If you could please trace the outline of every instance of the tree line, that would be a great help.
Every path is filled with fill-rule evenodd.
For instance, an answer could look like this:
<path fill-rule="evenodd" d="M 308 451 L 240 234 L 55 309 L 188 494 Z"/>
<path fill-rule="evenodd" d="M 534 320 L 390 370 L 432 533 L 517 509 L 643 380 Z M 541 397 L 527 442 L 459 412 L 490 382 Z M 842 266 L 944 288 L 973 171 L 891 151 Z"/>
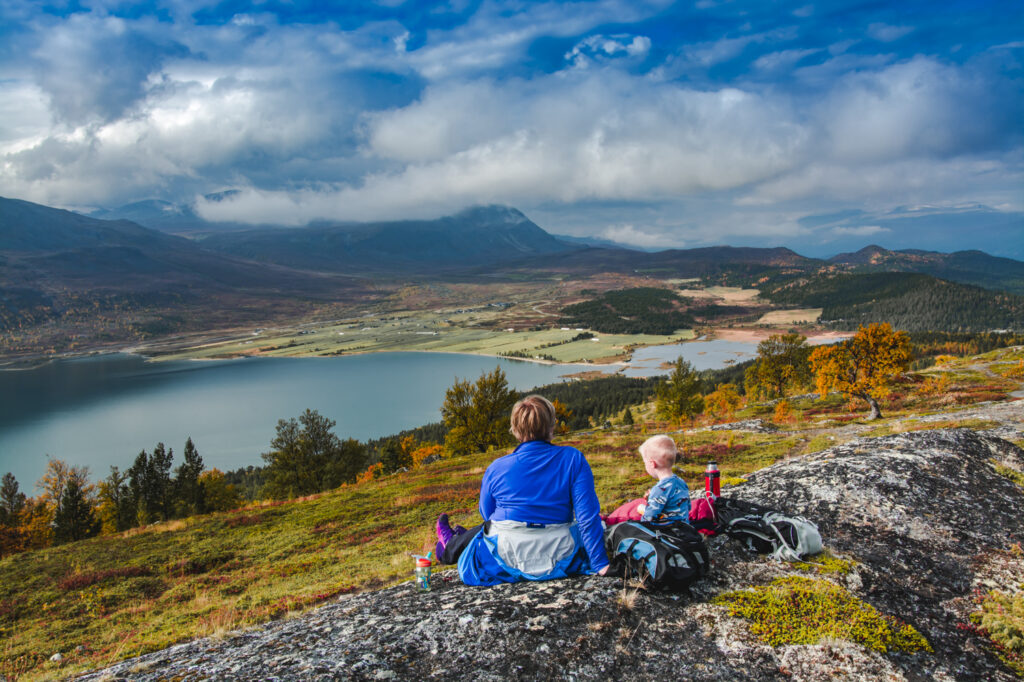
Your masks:
<path fill-rule="evenodd" d="M 665 289 L 650 287 L 642 287 L 630 289 L 609 291 L 594 299 L 563 307 L 560 323 L 571 327 L 583 327 L 603 333 L 670 335 L 681 329 L 692 327 L 695 323 L 693 316 L 679 309 L 683 302 L 674 292 Z"/>
<path fill-rule="evenodd" d="M 238 507 L 242 498 L 217 468 L 208 470 L 190 437 L 185 443 L 182 463 L 173 469 L 174 451 L 159 442 L 150 453 L 143 449 L 124 472 L 114 465 L 107 477 L 95 484 L 90 481 L 88 467 L 72 466 L 60 459 L 49 458 L 43 475 L 36 484 L 39 495 L 28 497 L 12 473 L 5 473 L 0 484 L 0 555 L 88 538 L 101 533 L 110 534 L 151 523 Z"/>
<path fill-rule="evenodd" d="M 823 397 L 833 390 L 864 401 L 871 407 L 868 420 L 882 416 L 878 400 L 888 394 L 892 381 L 908 369 L 915 354 L 908 333 L 894 331 L 888 323 L 861 326 L 852 338 L 842 342 L 810 348 L 805 336 L 795 333 L 773 335 L 758 344 L 758 359 L 744 370 L 744 387 L 749 397 L 778 399 L 784 409 L 788 404 L 785 398 L 812 384 Z M 656 412 L 661 418 L 682 422 L 707 412 L 713 417 L 730 417 L 741 404 L 740 392 L 735 384 L 720 384 L 710 393 L 702 392 L 700 376 L 681 356 L 674 364 L 672 374 L 656 388 Z"/>
<path fill-rule="evenodd" d="M 915 332 L 984 332 L 992 330 L 1024 330 L 1024 296 L 941 280 L 926 274 L 899 272 L 880 272 L 859 274 L 821 275 L 807 278 L 775 280 L 760 286 L 761 295 L 777 304 L 822 307 L 821 322 L 837 329 L 856 330 L 862 325 L 886 322 L 896 329 Z"/>

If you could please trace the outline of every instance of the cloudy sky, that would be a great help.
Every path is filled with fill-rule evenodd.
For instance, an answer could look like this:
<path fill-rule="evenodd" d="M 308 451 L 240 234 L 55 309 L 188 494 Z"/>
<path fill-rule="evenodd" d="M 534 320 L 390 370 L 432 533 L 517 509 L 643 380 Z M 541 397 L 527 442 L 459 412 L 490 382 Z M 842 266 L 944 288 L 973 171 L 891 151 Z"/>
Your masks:
<path fill-rule="evenodd" d="M 874 242 L 892 248 L 977 249 L 1024 258 L 1024 4 L 1008 1 L 781 2 L 712 0 L 674 3 L 657 0 L 346 2 L 341 12 L 307 0 L 254 2 L 182 0 L 149 2 L 0 0 L 0 195 L 88 211 L 152 198 L 193 205 L 206 219 L 298 225 L 314 219 L 368 220 L 440 216 L 474 204 L 512 204 L 551 232 L 599 237 L 645 247 L 690 247 L 711 244 L 786 245 L 808 255 L 828 254 Z M 203 194 L 238 189 L 228 200 L 208 201 Z"/>

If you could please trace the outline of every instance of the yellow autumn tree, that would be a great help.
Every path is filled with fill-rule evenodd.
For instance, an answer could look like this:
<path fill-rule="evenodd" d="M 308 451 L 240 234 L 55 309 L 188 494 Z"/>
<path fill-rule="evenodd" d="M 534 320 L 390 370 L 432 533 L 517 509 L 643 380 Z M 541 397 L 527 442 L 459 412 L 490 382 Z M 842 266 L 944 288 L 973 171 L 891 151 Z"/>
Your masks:
<path fill-rule="evenodd" d="M 705 412 L 717 420 L 727 421 L 731 420 L 735 412 L 743 402 L 734 384 L 728 383 L 726 384 L 718 384 L 715 390 L 704 397 L 704 404 Z"/>
<path fill-rule="evenodd" d="M 871 409 L 867 419 L 872 420 L 881 417 L 881 411 L 877 400 L 888 395 L 892 380 L 907 369 L 912 359 L 912 349 L 909 337 L 905 332 L 894 332 L 888 322 L 860 327 L 854 338 L 842 343 L 816 347 L 809 357 L 818 392 L 824 397 L 831 390 L 840 391 L 849 398 L 858 398 L 867 402 Z"/>
<path fill-rule="evenodd" d="M 568 433 L 569 429 L 568 425 L 571 420 L 574 412 L 566 406 L 566 405 L 556 398 L 551 402 L 555 410 L 557 428 L 556 426 L 557 433 L 562 434 Z"/>
<path fill-rule="evenodd" d="M 53 512 L 59 503 L 69 482 L 74 481 L 90 500 L 94 495 L 94 487 L 88 480 L 88 468 L 72 466 L 60 459 L 48 457 L 46 468 L 43 475 L 36 483 L 36 487 L 41 490 L 40 498 Z"/>
<path fill-rule="evenodd" d="M 47 503 L 38 498 L 28 498 L 25 509 L 22 514 L 22 523 L 20 527 L 23 533 L 23 549 L 36 549 L 49 546 L 53 539 L 53 511 Z"/>

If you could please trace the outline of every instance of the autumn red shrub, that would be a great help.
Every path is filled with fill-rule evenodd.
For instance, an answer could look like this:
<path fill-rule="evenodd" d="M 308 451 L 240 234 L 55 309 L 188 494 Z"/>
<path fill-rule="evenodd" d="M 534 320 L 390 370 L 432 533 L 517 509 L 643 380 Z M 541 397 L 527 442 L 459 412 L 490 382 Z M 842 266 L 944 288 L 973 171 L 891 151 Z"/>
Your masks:
<path fill-rule="evenodd" d="M 230 528 L 235 528 L 239 527 L 257 525 L 263 521 L 263 515 L 243 515 L 232 517 L 225 520 L 225 525 Z"/>
<path fill-rule="evenodd" d="M 749 448 L 749 446 L 742 444 L 737 444 L 730 446 L 725 443 L 710 443 L 686 448 L 681 453 L 683 459 L 695 459 L 700 460 L 722 458 L 731 455 L 737 454 Z"/>
<path fill-rule="evenodd" d="M 144 567 L 131 566 L 120 568 L 74 574 L 66 576 L 57 582 L 57 587 L 65 592 L 74 589 L 79 589 L 90 586 L 111 578 L 147 576 L 152 575 L 151 571 Z"/>

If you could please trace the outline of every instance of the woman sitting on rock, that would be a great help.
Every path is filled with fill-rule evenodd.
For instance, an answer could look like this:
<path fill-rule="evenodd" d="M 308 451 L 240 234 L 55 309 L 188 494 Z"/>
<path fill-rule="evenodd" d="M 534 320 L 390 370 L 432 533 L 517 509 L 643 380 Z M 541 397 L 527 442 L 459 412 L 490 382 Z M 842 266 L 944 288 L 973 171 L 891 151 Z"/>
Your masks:
<path fill-rule="evenodd" d="M 479 509 L 485 523 L 469 530 L 459 526 L 451 529 L 446 513 L 437 519 L 437 556 L 441 563 L 457 564 L 463 583 L 470 585 L 489 585 L 526 580 L 545 580 L 589 573 L 606 574 L 609 564 L 603 541 L 603 530 L 591 467 L 578 449 L 550 444 L 556 422 L 554 406 L 542 396 L 532 395 L 517 402 L 511 413 L 511 431 L 521 443 L 513 452 L 492 462 L 482 478 Z"/>

